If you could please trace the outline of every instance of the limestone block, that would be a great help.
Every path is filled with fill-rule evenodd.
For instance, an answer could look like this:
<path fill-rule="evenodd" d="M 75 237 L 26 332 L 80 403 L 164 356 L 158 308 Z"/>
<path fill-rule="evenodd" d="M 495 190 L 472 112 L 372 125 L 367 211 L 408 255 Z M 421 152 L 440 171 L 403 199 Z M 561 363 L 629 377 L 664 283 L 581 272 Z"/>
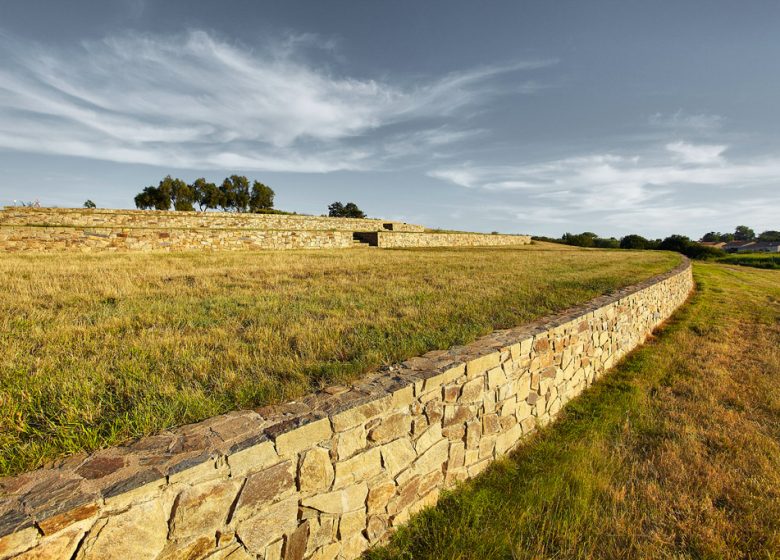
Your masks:
<path fill-rule="evenodd" d="M 394 477 L 404 469 L 408 467 L 417 456 L 417 454 L 410 441 L 406 438 L 402 438 L 380 447 L 382 460 L 385 468 L 390 475 Z"/>
<path fill-rule="evenodd" d="M 371 448 L 347 460 L 336 463 L 335 469 L 334 488 L 341 488 L 362 480 L 366 480 L 380 473 L 382 469 L 381 453 L 380 448 Z"/>
<path fill-rule="evenodd" d="M 170 524 L 170 537 L 176 539 L 186 539 L 208 534 L 212 535 L 228 521 L 228 514 L 241 485 L 241 481 L 233 480 L 225 481 L 217 480 L 186 488 L 178 495 L 174 503 Z"/>
<path fill-rule="evenodd" d="M 236 528 L 237 535 L 252 554 L 263 554 L 267 546 L 285 535 L 291 534 L 297 527 L 298 499 L 295 495 L 274 504 L 263 507 L 255 515 L 239 522 Z"/>
<path fill-rule="evenodd" d="M 383 420 L 380 424 L 369 432 L 368 437 L 370 441 L 377 443 L 384 443 L 409 434 L 411 430 L 411 414 L 402 412 L 391 415 Z"/>
<path fill-rule="evenodd" d="M 100 520 L 88 534 L 78 555 L 78 560 L 125 560 L 130 558 L 134 560 L 155 559 L 165 546 L 168 534 L 168 517 L 162 506 L 161 500 L 154 500 L 135 505 L 125 512 Z"/>
<path fill-rule="evenodd" d="M 269 441 L 265 441 L 233 454 L 228 457 L 227 460 L 230 470 L 231 477 L 236 478 L 241 478 L 253 472 L 261 470 L 270 465 L 278 462 L 279 458 L 273 443 Z"/>
<path fill-rule="evenodd" d="M 276 439 L 276 449 L 280 456 L 290 456 L 312 447 L 330 438 L 332 433 L 330 421 L 325 418 L 308 423 L 308 424 L 279 435 Z"/>
<path fill-rule="evenodd" d="M 336 439 L 336 451 L 339 460 L 344 460 L 355 454 L 356 452 L 365 448 L 367 444 L 367 434 L 363 424 L 351 429 L 338 433 Z"/>
<path fill-rule="evenodd" d="M 302 500 L 303 506 L 312 508 L 324 513 L 340 514 L 364 508 L 368 491 L 368 487 L 365 481 L 345 488 L 327 493 L 316 495 Z"/>
<path fill-rule="evenodd" d="M 245 519 L 253 515 L 256 511 L 264 509 L 270 504 L 296 491 L 295 476 L 296 466 L 293 462 L 288 460 L 251 475 L 247 478 L 238 500 L 235 510 L 235 516 L 239 519 Z"/>
<path fill-rule="evenodd" d="M 334 469 L 331 463 L 329 451 L 320 447 L 316 447 L 305 452 L 301 461 L 298 477 L 301 492 L 311 492 L 329 489 L 334 479 Z"/>

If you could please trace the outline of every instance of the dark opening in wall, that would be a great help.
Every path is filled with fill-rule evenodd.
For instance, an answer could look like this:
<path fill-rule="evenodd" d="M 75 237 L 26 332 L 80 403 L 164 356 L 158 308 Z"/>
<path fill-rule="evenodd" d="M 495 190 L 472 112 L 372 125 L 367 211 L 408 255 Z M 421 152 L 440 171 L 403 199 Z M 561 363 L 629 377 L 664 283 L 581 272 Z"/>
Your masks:
<path fill-rule="evenodd" d="M 374 247 L 378 246 L 378 232 L 353 232 L 353 240 Z"/>
<path fill-rule="evenodd" d="M 382 227 L 386 230 L 392 231 L 393 229 L 393 224 L 391 223 L 384 223 Z"/>

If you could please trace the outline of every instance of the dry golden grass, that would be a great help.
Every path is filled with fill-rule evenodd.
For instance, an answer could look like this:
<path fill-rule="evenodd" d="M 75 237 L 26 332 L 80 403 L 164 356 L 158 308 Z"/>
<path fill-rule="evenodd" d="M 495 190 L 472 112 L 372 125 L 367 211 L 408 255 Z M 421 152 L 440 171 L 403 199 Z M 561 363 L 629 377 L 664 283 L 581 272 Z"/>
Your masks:
<path fill-rule="evenodd" d="M 294 398 L 323 384 L 344 383 L 370 369 L 434 349 L 467 342 L 494 329 L 520 324 L 671 268 L 680 260 L 674 255 L 650 252 L 588 251 L 553 245 L 534 245 L 521 248 L 267 252 L 188 254 L 3 255 L 0 259 L 0 453 L 0 475 L 37 467 L 65 454 L 94 449 L 239 408 L 247 408 Z"/>
<path fill-rule="evenodd" d="M 372 559 L 406 558 L 423 559 L 682 559 L 737 558 L 770 560 L 780 557 L 780 272 L 696 263 L 694 270 L 699 289 L 689 305 L 672 320 L 654 341 L 634 353 L 613 371 L 565 408 L 563 417 L 505 460 L 442 500 L 438 507 L 413 519 L 409 527 L 399 532 L 388 547 L 369 554 Z"/>

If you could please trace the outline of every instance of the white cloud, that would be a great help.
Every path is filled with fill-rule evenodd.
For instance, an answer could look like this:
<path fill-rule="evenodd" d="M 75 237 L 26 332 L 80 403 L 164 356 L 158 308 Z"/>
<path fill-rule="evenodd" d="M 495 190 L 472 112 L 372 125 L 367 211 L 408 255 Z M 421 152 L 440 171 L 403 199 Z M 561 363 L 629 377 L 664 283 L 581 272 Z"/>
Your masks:
<path fill-rule="evenodd" d="M 460 140 L 468 131 L 440 130 L 441 123 L 431 123 L 480 104 L 503 90 L 496 81 L 509 73 L 547 66 L 555 61 L 530 61 L 454 73 L 412 85 L 339 75 L 297 57 L 297 48 L 319 41 L 315 35 L 290 37 L 257 51 L 218 39 L 202 30 L 169 37 L 129 34 L 81 44 L 80 48 L 59 50 L 2 39 L 0 52 L 0 148 L 168 166 L 198 168 L 240 165 L 248 169 L 283 171 L 321 171 L 368 168 L 383 151 L 381 139 L 371 138 L 355 148 L 356 140 L 374 134 L 391 125 L 405 124 L 412 134 L 429 133 L 429 146 Z M 322 42 L 324 50 L 333 50 L 332 42 Z"/>
<path fill-rule="evenodd" d="M 721 162 L 721 154 L 727 149 L 727 145 L 717 145 L 693 144 L 682 141 L 670 142 L 665 146 L 668 151 L 675 155 L 676 159 L 682 163 L 699 164 L 709 164 Z"/>
<path fill-rule="evenodd" d="M 702 113 L 696 113 L 692 114 L 679 110 L 672 114 L 656 113 L 649 118 L 650 125 L 661 128 L 676 130 L 686 130 L 694 132 L 708 132 L 717 130 L 721 128 L 725 120 L 721 115 Z"/>

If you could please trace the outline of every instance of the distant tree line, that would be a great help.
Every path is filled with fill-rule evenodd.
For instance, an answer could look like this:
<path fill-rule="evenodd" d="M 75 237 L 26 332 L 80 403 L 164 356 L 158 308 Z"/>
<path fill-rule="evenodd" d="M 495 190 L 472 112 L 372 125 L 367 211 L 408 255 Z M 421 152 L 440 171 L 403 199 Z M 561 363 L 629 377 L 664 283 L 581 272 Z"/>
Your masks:
<path fill-rule="evenodd" d="M 220 209 L 224 211 L 261 213 L 272 211 L 275 193 L 270 187 L 258 181 L 253 181 L 252 185 L 246 176 L 232 175 L 226 179 L 218 186 L 201 177 L 189 184 L 182 180 L 168 175 L 155 186 L 147 186 L 134 199 L 136 207 L 140 209 L 168 210 L 172 208 L 177 211 L 194 211 L 197 204 L 199 210 Z"/>
<path fill-rule="evenodd" d="M 723 256 L 725 252 L 715 247 L 704 245 L 686 236 L 677 234 L 661 239 L 649 239 L 637 234 L 628 235 L 619 239 L 613 237 L 603 238 L 592 232 L 584 232 L 579 234 L 565 233 L 560 239 L 545 237 L 534 237 L 534 239 L 582 247 L 631 249 L 632 250 L 664 250 L 678 252 L 695 259 L 705 259 Z M 702 241 L 718 242 L 723 241 L 780 241 L 780 232 L 772 230 L 766 231 L 757 236 L 752 229 L 746 226 L 738 226 L 733 234 L 724 234 L 717 232 L 711 232 L 702 237 Z"/>

